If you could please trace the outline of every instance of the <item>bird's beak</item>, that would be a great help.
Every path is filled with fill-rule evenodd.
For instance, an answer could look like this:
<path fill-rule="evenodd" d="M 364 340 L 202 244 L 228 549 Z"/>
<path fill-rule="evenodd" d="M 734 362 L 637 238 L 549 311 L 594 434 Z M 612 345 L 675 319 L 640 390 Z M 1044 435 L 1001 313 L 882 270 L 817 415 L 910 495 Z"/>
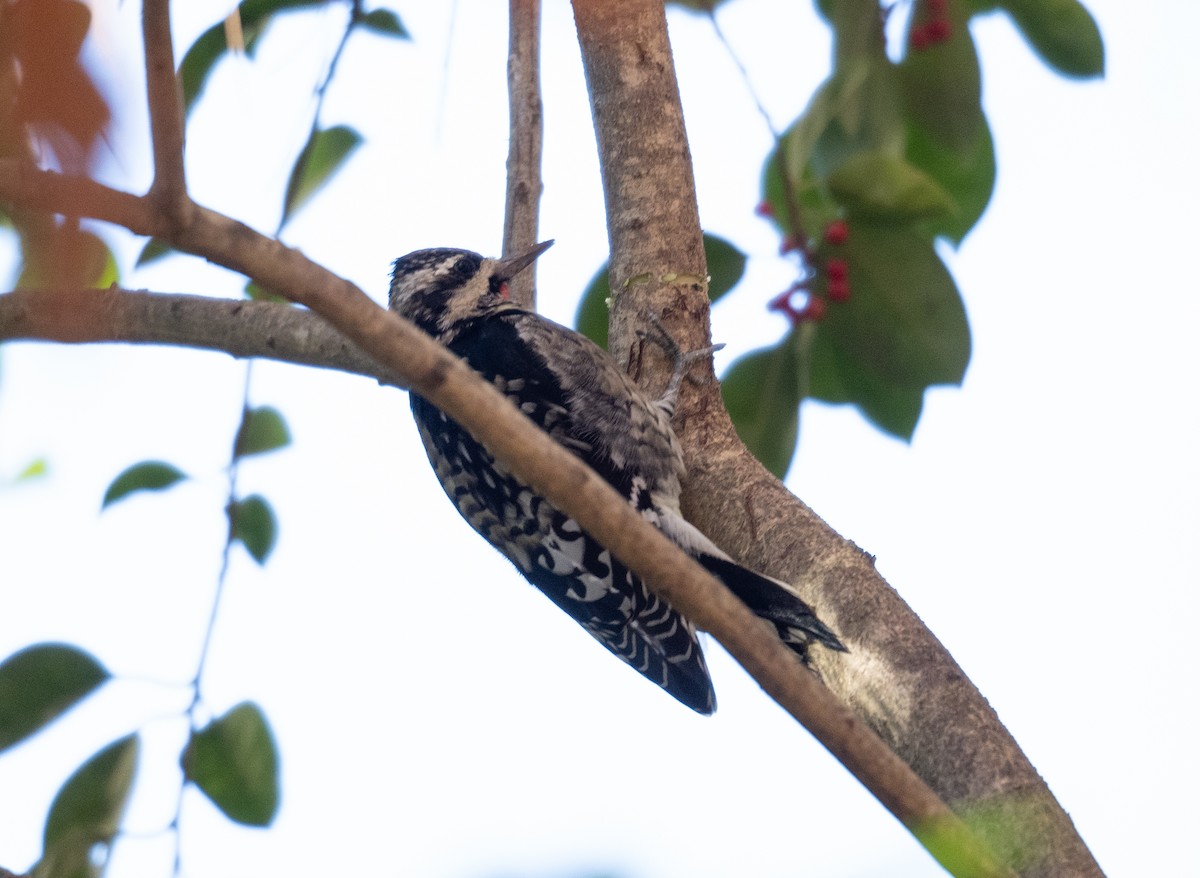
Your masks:
<path fill-rule="evenodd" d="M 499 260 L 499 269 L 497 273 L 505 279 L 511 279 L 529 266 L 555 242 L 551 239 L 538 244 L 527 252 Z"/>

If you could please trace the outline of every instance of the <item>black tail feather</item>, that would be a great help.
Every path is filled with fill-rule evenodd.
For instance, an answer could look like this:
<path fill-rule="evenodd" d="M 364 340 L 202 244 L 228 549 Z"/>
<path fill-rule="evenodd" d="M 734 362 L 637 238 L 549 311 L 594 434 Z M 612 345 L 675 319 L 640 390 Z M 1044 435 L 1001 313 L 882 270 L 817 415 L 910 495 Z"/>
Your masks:
<path fill-rule="evenodd" d="M 742 566 L 731 560 L 709 555 L 702 554 L 696 557 L 700 564 L 719 579 L 756 614 L 777 626 L 783 640 L 804 658 L 808 644 L 787 636 L 788 629 L 793 629 L 809 640 L 819 642 L 832 650 L 847 651 L 834 632 L 819 619 L 809 606 L 776 581 Z"/>

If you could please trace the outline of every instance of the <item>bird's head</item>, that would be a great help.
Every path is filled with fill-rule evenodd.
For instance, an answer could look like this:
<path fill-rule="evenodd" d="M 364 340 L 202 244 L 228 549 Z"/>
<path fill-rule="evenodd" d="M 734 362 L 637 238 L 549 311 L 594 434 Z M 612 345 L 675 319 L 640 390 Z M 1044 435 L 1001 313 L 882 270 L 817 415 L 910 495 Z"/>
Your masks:
<path fill-rule="evenodd" d="M 503 259 L 487 258 L 471 251 L 447 248 L 419 250 L 397 259 L 394 264 L 389 296 L 389 308 L 447 344 L 471 320 L 500 310 L 518 307 L 508 301 L 508 282 L 531 264 L 552 244 L 552 240 L 539 244 L 527 252 Z"/>

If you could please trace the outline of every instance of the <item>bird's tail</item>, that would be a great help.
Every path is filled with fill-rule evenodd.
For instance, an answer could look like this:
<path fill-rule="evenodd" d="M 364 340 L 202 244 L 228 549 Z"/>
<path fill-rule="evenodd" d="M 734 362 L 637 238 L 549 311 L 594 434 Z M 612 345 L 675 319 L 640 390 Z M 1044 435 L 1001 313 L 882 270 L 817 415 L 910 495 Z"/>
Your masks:
<path fill-rule="evenodd" d="M 818 642 L 833 650 L 848 651 L 833 631 L 820 620 L 809 606 L 778 581 L 753 571 L 729 559 L 705 553 L 695 556 L 699 563 L 720 580 L 757 615 L 775 625 L 782 640 L 806 662 L 809 644 Z"/>

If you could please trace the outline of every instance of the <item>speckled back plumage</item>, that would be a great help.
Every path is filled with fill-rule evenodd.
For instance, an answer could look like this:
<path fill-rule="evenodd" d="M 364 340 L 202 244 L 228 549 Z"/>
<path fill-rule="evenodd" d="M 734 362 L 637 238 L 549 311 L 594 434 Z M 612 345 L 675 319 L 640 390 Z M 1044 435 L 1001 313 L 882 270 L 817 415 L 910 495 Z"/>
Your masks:
<path fill-rule="evenodd" d="M 813 639 L 839 649 L 842 645 L 802 602 L 775 581 L 740 567 L 682 518 L 678 505 L 684 466 L 667 407 L 648 399 L 607 353 L 583 336 L 507 301 L 505 284 L 517 262 L 486 259 L 468 251 L 441 249 L 416 252 L 396 261 L 388 305 L 443 342 L 566 448 L 588 463 L 645 517 L 722 579 L 775 627 L 802 657 Z M 691 625 L 570 519 L 526 486 L 457 423 L 415 392 L 410 403 L 429 459 L 442 486 L 465 520 L 516 565 L 523 575 L 612 652 L 693 709 L 706 714 L 715 709 L 715 698 L 705 661 Z"/>

